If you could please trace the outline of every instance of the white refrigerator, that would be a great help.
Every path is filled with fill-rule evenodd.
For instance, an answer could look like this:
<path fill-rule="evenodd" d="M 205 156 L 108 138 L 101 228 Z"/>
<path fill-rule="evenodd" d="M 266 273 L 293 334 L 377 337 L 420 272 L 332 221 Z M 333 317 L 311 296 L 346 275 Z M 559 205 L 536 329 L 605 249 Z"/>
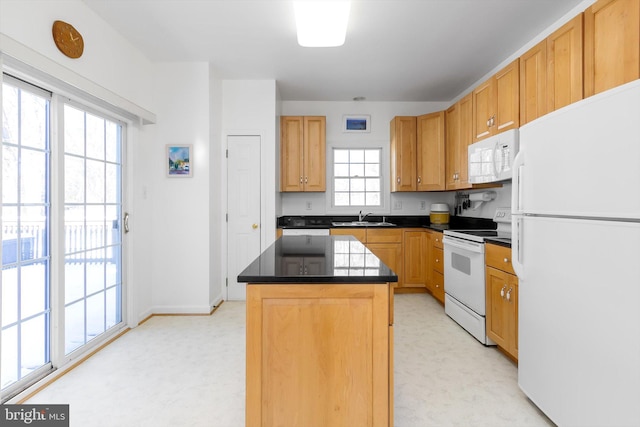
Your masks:
<path fill-rule="evenodd" d="M 518 382 L 521 389 L 558 426 L 640 426 L 640 79 L 555 111 L 520 128 L 520 151 L 514 162 L 512 193 L 512 249 L 513 267 L 519 279 L 519 349 Z"/>

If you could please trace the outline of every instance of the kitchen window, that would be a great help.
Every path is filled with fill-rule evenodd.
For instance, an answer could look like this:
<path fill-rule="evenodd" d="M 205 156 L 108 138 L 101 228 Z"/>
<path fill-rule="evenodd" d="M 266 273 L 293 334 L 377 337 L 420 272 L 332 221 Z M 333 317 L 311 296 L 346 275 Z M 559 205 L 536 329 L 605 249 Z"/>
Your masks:
<path fill-rule="evenodd" d="M 381 149 L 357 149 L 333 148 L 333 206 L 338 207 L 382 207 L 381 186 L 382 179 L 381 172 Z"/>

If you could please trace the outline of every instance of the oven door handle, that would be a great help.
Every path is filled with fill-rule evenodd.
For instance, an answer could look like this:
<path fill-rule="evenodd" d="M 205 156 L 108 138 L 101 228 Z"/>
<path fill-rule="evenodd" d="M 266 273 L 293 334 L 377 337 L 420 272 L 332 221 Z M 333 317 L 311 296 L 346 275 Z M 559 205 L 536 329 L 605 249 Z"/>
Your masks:
<path fill-rule="evenodd" d="M 478 253 L 484 253 L 484 245 L 480 243 L 470 242 L 465 242 L 463 243 L 456 239 L 447 236 L 443 236 L 443 244 L 452 246 L 453 247 L 471 252 Z"/>

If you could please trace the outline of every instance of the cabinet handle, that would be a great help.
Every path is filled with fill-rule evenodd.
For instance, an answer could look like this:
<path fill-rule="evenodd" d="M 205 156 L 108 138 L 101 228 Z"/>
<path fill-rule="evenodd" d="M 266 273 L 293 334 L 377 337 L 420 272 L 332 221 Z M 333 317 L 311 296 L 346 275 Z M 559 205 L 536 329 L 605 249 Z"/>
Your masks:
<path fill-rule="evenodd" d="M 436 238 L 435 241 L 438 242 L 439 242 L 439 238 Z"/>
<path fill-rule="evenodd" d="M 417 179 L 418 184 L 422 183 L 421 182 L 421 178 L 419 175 Z"/>
<path fill-rule="evenodd" d="M 506 283 L 502 288 L 500 292 L 501 298 L 503 298 L 504 300 L 505 294 L 505 290 L 507 286 Z"/>
<path fill-rule="evenodd" d="M 399 184 L 401 181 L 400 177 L 397 177 L 397 183 Z"/>
<path fill-rule="evenodd" d="M 505 263 L 508 263 L 509 261 L 509 259 L 505 257 L 504 260 Z"/>
<path fill-rule="evenodd" d="M 300 184 L 304 183 L 303 182 L 303 178 L 304 177 L 300 176 Z"/>
<path fill-rule="evenodd" d="M 439 259 L 436 258 L 435 261 L 437 263 L 439 263 Z"/>
<path fill-rule="evenodd" d="M 510 302 L 510 296 L 513 289 L 514 288 L 510 288 L 507 292 L 506 296 L 506 300 Z"/>
<path fill-rule="evenodd" d="M 308 177 L 305 177 L 305 181 L 304 179 L 305 184 L 308 183 Z"/>

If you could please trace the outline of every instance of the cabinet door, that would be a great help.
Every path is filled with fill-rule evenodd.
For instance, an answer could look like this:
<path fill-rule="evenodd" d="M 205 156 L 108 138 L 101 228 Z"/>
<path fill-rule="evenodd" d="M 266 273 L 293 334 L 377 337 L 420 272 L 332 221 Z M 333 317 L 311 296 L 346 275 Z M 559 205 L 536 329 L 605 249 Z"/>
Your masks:
<path fill-rule="evenodd" d="M 583 14 L 580 14 L 552 34 L 547 39 L 547 59 L 548 63 L 547 88 L 548 111 L 550 112 L 583 99 Z"/>
<path fill-rule="evenodd" d="M 445 138 L 446 144 L 446 166 L 445 181 L 446 189 L 448 190 L 457 188 L 459 172 L 458 168 L 460 155 L 459 151 L 460 129 L 459 118 L 460 120 L 460 104 L 458 102 L 446 110 L 445 118 L 446 124 L 446 134 Z"/>
<path fill-rule="evenodd" d="M 332 285 L 328 284 L 248 285 L 247 290 L 246 339 L 246 426 L 281 426 L 285 425 L 308 426 L 378 426 L 389 425 L 389 404 L 392 400 L 390 377 L 393 368 L 390 364 L 390 335 L 393 330 L 389 326 L 389 290 L 387 284 Z"/>
<path fill-rule="evenodd" d="M 416 134 L 417 130 L 416 117 L 400 116 L 393 118 L 390 125 L 391 157 L 391 191 L 416 191 Z"/>
<path fill-rule="evenodd" d="M 491 78 L 474 89 L 473 94 L 473 132 L 474 142 L 478 141 L 490 135 L 491 133 L 491 118 L 495 115 L 494 110 L 495 101 L 494 100 L 494 79 Z"/>
<path fill-rule="evenodd" d="M 417 119 L 417 191 L 436 191 L 445 189 L 445 113 L 442 111 L 420 116 Z"/>
<path fill-rule="evenodd" d="M 444 275 L 437 271 L 433 270 L 431 271 L 432 277 L 432 281 L 433 287 L 432 294 L 436 300 L 437 300 L 442 304 L 444 304 Z"/>
<path fill-rule="evenodd" d="M 375 255 L 395 273 L 398 277 L 398 281 L 397 286 L 400 287 L 404 286 L 403 271 L 402 248 L 402 244 L 398 243 L 367 243 L 366 245 L 369 250 Z"/>
<path fill-rule="evenodd" d="M 639 78 L 640 70 L 640 2 L 636 0 L 599 0 L 584 12 L 584 59 L 585 63 L 584 72 L 584 93 L 586 97 L 596 94 Z"/>
<path fill-rule="evenodd" d="M 458 118 L 459 122 L 459 133 L 457 153 L 457 157 L 458 171 L 456 189 L 464 189 L 471 188 L 468 176 L 468 146 L 473 143 L 473 99 L 471 93 L 459 100 L 459 114 Z"/>
<path fill-rule="evenodd" d="M 510 347 L 510 353 L 517 361 L 518 357 L 518 303 L 518 281 L 517 276 L 511 276 L 510 279 L 511 279 L 510 283 L 511 287 L 510 298 L 508 302 L 509 306 L 509 315 L 511 319 L 512 331 L 510 335 L 511 340 Z"/>
<path fill-rule="evenodd" d="M 509 336 L 511 329 L 509 322 L 508 306 L 506 303 L 505 296 L 509 288 L 509 274 L 491 267 L 486 267 L 486 315 L 487 335 L 499 346 L 504 349 L 508 349 L 510 340 Z"/>
<path fill-rule="evenodd" d="M 518 355 L 518 284 L 517 277 L 492 267 L 486 267 L 486 314 L 487 334 L 493 341 L 510 355 L 517 359 Z"/>
<path fill-rule="evenodd" d="M 326 165 L 325 161 L 326 155 L 326 138 L 325 134 L 326 130 L 326 118 L 322 116 L 304 117 L 304 166 L 303 170 L 304 174 L 304 191 L 315 192 L 322 192 L 326 190 Z"/>
<path fill-rule="evenodd" d="M 281 144 L 280 148 L 281 156 L 281 191 L 285 192 L 292 191 L 303 191 L 303 132 L 304 122 L 303 117 L 295 116 L 296 117 L 284 116 L 281 119 Z"/>
<path fill-rule="evenodd" d="M 522 125 L 534 120 L 542 115 L 546 114 L 547 104 L 547 41 L 543 40 L 520 57 L 520 121 Z"/>
<path fill-rule="evenodd" d="M 494 109 L 495 120 L 491 128 L 491 133 L 496 134 L 511 129 L 519 127 L 519 59 L 516 59 L 510 64 L 495 75 L 495 111 Z"/>
<path fill-rule="evenodd" d="M 357 239 L 362 243 L 366 243 L 366 228 L 331 228 L 330 231 L 330 235 L 349 235 L 353 236 Z"/>
<path fill-rule="evenodd" d="M 404 282 L 405 286 L 422 287 L 426 286 L 426 273 L 428 270 L 427 245 L 426 231 L 404 231 Z"/>

